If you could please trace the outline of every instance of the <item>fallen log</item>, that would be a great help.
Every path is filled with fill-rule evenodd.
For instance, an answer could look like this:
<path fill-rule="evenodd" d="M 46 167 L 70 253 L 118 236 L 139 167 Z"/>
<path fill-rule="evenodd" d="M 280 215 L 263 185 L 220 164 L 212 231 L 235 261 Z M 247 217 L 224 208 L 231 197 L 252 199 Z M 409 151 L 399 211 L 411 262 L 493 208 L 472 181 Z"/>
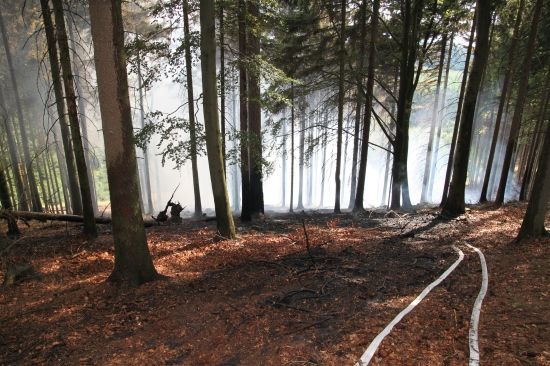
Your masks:
<path fill-rule="evenodd" d="M 27 220 L 48 221 L 48 220 L 53 221 L 76 222 L 83 223 L 83 216 L 67 214 L 58 214 L 39 212 L 15 211 L 6 211 L 6 213 L 17 219 Z M 96 217 L 95 219 L 97 224 L 112 224 L 112 219 L 108 217 Z M 156 223 L 150 220 L 144 220 L 144 226 L 147 227 L 154 226 Z M 1 215 L 6 210 L 0 210 L 0 217 L 4 217 Z"/>

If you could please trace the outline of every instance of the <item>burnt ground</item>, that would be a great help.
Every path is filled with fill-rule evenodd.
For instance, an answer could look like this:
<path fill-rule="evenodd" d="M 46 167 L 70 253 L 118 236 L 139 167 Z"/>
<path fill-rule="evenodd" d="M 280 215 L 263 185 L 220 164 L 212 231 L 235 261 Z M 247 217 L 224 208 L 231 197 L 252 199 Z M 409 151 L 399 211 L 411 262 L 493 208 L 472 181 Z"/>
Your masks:
<path fill-rule="evenodd" d="M 376 335 L 430 283 L 458 258 L 452 246 L 461 248 L 466 256 L 460 266 L 398 325 L 382 343 L 371 365 L 465 365 L 468 361 L 468 327 L 472 308 L 482 280 L 478 255 L 465 247 L 466 242 L 483 250 L 489 266 L 489 290 L 483 304 L 480 325 L 481 362 L 485 365 L 550 365 L 549 239 L 533 240 L 520 245 L 513 242 L 526 207 L 516 204 L 495 210 L 490 207 L 473 206 L 466 215 L 451 221 L 438 220 L 436 209 L 417 209 L 416 213 L 371 212 L 364 215 L 314 213 L 293 216 L 274 213 L 262 222 L 239 226 L 239 239 L 220 242 L 212 222 L 184 220 L 184 224 L 147 228 L 149 245 L 158 271 L 169 278 L 134 288 L 118 288 L 105 282 L 113 265 L 113 246 L 109 226 L 103 226 L 98 240 L 85 241 L 77 224 L 33 223 L 29 228 L 22 226 L 24 235 L 2 258 L 2 274 L 8 264 L 30 262 L 39 273 L 39 277 L 0 290 L 0 364 L 130 365 L 353 365 Z M 307 241 L 300 221 L 305 216 Z"/>

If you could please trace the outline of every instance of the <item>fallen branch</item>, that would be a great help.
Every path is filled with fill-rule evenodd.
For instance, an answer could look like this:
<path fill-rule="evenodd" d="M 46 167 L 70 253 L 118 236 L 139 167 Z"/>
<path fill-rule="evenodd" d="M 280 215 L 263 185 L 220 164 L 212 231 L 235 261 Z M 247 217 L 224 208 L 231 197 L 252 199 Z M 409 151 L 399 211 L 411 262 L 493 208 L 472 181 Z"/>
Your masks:
<path fill-rule="evenodd" d="M 82 223 L 84 220 L 83 216 L 67 214 L 58 214 L 38 212 L 16 211 L 10 211 L 9 214 L 11 214 L 14 218 L 23 220 L 52 221 L 75 222 Z M 96 217 L 95 219 L 97 224 L 112 224 L 112 219 L 107 217 Z M 144 221 L 144 226 L 147 227 L 153 226 L 155 223 L 149 220 Z M 0 210 L 0 217 L 3 217 L 4 210 Z"/>

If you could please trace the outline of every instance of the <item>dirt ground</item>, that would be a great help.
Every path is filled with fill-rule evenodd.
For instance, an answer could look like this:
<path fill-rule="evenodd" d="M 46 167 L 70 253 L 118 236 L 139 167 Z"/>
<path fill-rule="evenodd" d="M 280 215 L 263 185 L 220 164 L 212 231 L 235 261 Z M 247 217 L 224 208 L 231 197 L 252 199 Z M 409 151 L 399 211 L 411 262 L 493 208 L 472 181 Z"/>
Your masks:
<path fill-rule="evenodd" d="M 482 365 L 550 365 L 549 239 L 528 241 L 520 245 L 513 243 L 526 206 L 515 204 L 497 210 L 479 206 L 471 207 L 467 214 L 453 221 L 439 220 L 435 208 L 417 209 L 416 213 L 373 212 L 360 216 L 314 212 L 296 215 L 269 214 L 265 221 L 239 226 L 238 240 L 221 242 L 216 236 L 213 222 L 195 221 L 146 229 L 156 268 L 169 279 L 149 283 L 137 288 L 118 288 L 105 282 L 113 266 L 113 244 L 109 226 L 102 226 L 98 240 L 84 241 L 78 225 L 61 223 L 33 223 L 30 228 L 22 226 L 24 236 L 2 259 L 2 273 L 8 264 L 30 262 L 39 273 L 37 278 L 0 290 L 0 364 L 121 365 L 354 365 L 375 336 L 432 281 L 457 259 L 453 244 L 463 250 L 466 256 L 458 268 L 397 325 L 381 345 L 371 364 L 378 365 L 464 365 L 468 363 L 468 333 L 471 310 L 481 284 L 481 268 L 477 254 L 466 247 L 466 243 L 479 247 L 486 256 L 489 272 L 489 289 L 482 308 L 479 339 Z M 304 217 L 308 241 L 301 225 Z"/>

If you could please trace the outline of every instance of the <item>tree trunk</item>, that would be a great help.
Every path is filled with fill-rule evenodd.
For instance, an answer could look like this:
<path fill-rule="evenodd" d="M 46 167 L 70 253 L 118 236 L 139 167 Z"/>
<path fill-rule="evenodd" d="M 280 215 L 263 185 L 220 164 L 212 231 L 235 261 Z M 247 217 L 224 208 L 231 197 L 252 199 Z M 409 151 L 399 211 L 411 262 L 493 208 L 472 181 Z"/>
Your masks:
<path fill-rule="evenodd" d="M 539 237 L 547 234 L 545 227 L 545 221 L 548 203 L 550 198 L 550 157 L 550 132 L 547 130 L 543 145 L 532 192 L 527 208 L 517 239 L 519 241 L 533 237 Z"/>
<path fill-rule="evenodd" d="M 291 91 L 290 89 L 291 97 L 290 95 L 291 103 L 291 157 L 290 190 L 290 197 L 289 212 L 293 212 L 294 185 L 294 175 L 295 177 L 294 170 L 294 158 L 295 140 L 294 142 L 295 134 L 295 107 L 294 102 L 295 104 L 294 91 L 294 84 L 295 83 L 291 82 Z"/>
<path fill-rule="evenodd" d="M 82 132 L 83 147 L 86 164 L 88 179 L 90 185 L 90 189 L 93 209 L 96 215 L 98 212 L 97 197 L 94 176 L 91 167 L 92 157 L 90 152 L 91 148 L 88 136 L 86 106 L 86 99 L 83 97 L 84 91 L 82 87 L 82 77 L 79 73 L 81 69 L 76 61 L 78 55 L 76 51 L 77 43 L 74 39 L 74 35 L 72 22 L 68 21 L 68 25 L 69 37 L 71 38 L 71 42 L 73 58 L 74 82 L 78 99 L 78 108 L 80 125 Z"/>
<path fill-rule="evenodd" d="M 358 57 L 358 66 L 356 71 L 357 75 L 356 99 L 356 107 L 354 133 L 354 138 L 352 162 L 351 181 L 350 197 L 348 209 L 353 210 L 354 208 L 357 186 L 357 171 L 359 147 L 359 137 L 361 121 L 361 113 L 363 102 L 363 97 L 362 86 L 363 78 L 361 77 L 364 67 L 364 63 L 366 47 L 366 38 L 367 34 L 366 27 L 367 16 L 366 15 L 367 1 L 363 0 L 361 4 L 360 13 L 360 41 Z"/>
<path fill-rule="evenodd" d="M 9 194 L 9 190 L 6 176 L 4 167 L 2 166 L 0 169 L 0 203 L 3 209 L 8 211 L 8 215 L 3 215 L 0 211 L 0 217 L 6 217 L 8 225 L 8 229 L 7 236 L 16 236 L 20 234 L 19 229 L 17 225 L 17 221 L 13 218 L 11 214 L 11 210 L 13 209 Z"/>
<path fill-rule="evenodd" d="M 17 205 L 19 209 L 25 211 L 29 210 L 29 206 L 27 200 L 24 183 L 24 172 L 20 171 L 21 166 L 12 125 L 8 117 L 2 89 L 0 86 L 0 107 L 4 111 L 6 111 L 6 115 L 0 116 L 3 120 L 3 126 L 6 132 L 6 136 L 11 167 L 17 193 Z"/>
<path fill-rule="evenodd" d="M 152 199 L 152 193 L 150 173 L 149 160 L 149 154 L 147 148 L 142 150 L 144 162 L 143 160 L 144 179 L 145 187 L 145 192 L 147 204 L 147 209 L 146 214 L 150 214 L 154 212 L 154 209 Z M 137 71 L 138 81 L 139 97 L 140 119 L 140 127 L 144 129 L 145 123 L 144 96 L 142 83 L 141 62 L 140 56 L 138 50 L 137 61 Z"/>
<path fill-rule="evenodd" d="M 408 188 L 408 176 L 407 169 L 409 138 L 409 128 L 411 111 L 415 85 L 414 76 L 415 68 L 417 57 L 418 30 L 422 16 L 423 0 L 414 0 L 414 4 L 411 9 L 411 0 L 406 0 L 404 9 L 405 13 L 404 18 L 403 35 L 401 47 L 401 58 L 399 86 L 399 93 L 397 109 L 396 130 L 394 149 L 394 158 L 392 170 L 392 188 L 391 209 L 400 209 L 402 200 L 402 206 L 408 210 L 411 206 Z"/>
<path fill-rule="evenodd" d="M 286 161 L 288 156 L 287 151 L 287 133 L 286 112 L 282 124 L 282 150 L 281 163 L 281 173 L 282 171 L 281 178 L 281 207 L 285 208 L 286 202 L 286 197 L 287 167 L 287 163 Z"/>
<path fill-rule="evenodd" d="M 356 194 L 355 196 L 354 211 L 359 211 L 364 210 L 363 204 L 367 162 L 371 119 L 373 105 L 374 75 L 376 59 L 376 43 L 378 23 L 380 3 L 380 0 L 373 0 L 373 11 L 371 17 L 371 32 L 370 37 L 369 52 L 366 93 L 362 139 L 360 161 L 360 162 Z"/>
<path fill-rule="evenodd" d="M 324 122 L 323 143 L 322 167 L 321 180 L 320 204 L 319 206 L 322 208 L 324 203 L 324 196 L 326 181 L 325 182 L 326 174 L 326 163 L 327 161 L 326 156 L 327 154 L 328 136 L 327 126 L 328 120 L 327 112 L 325 112 Z"/>
<path fill-rule="evenodd" d="M 436 173 L 437 169 L 437 164 L 439 151 L 439 147 L 441 136 L 443 124 L 446 118 L 447 111 L 446 98 L 450 68 L 450 63 L 451 63 L 453 47 L 454 39 L 454 34 L 452 34 L 450 39 L 450 43 L 446 67 L 444 82 L 442 99 L 441 114 L 442 118 L 438 125 L 438 128 L 434 145 L 434 149 L 432 162 L 430 179 L 428 183 L 428 197 L 433 198 L 433 187 Z"/>
<path fill-rule="evenodd" d="M 217 92 L 216 85 L 216 54 L 215 31 L 215 21 L 214 0 L 200 0 L 200 16 L 201 38 L 200 44 L 201 52 L 201 62 L 203 93 L 203 111 L 205 126 L 206 141 L 212 188 L 214 199 L 216 213 L 217 225 L 218 230 L 221 236 L 232 239 L 235 239 L 235 228 L 231 211 L 227 190 L 221 148 L 221 142 L 218 117 Z"/>
<path fill-rule="evenodd" d="M 249 144 L 250 196 L 250 213 L 254 217 L 264 214 L 264 204 L 262 174 L 262 133 L 261 135 L 260 75 L 254 67 L 248 69 L 248 92 Z M 257 27 L 256 26 L 247 27 L 249 52 L 250 60 L 255 62 L 260 53 L 260 44 Z M 255 22 L 259 17 L 258 0 L 248 0 L 248 7 L 249 15 Z"/>
<path fill-rule="evenodd" d="M 18 86 L 13 65 L 10 47 L 7 33 L 5 27 L 1 10 L 0 11 L 0 29 L 5 50 L 7 63 L 12 85 L 16 107 L 18 122 L 25 165 L 25 169 L 30 189 L 30 195 L 33 211 L 42 211 L 42 207 L 35 177 L 32 170 L 32 158 L 30 152 L 28 139 L 26 130 L 25 129 L 25 123 Z"/>
<path fill-rule="evenodd" d="M 59 123 L 62 139 L 67 170 L 69 190 L 72 212 L 78 215 L 82 214 L 82 200 L 77 175 L 73 150 L 69 128 L 67 124 L 65 113 L 65 100 L 63 94 L 63 88 L 61 80 L 59 63 L 54 28 L 51 17 L 49 5 L 49 0 L 41 0 L 42 14 L 48 48 L 48 52 L 54 92 Z"/>
<path fill-rule="evenodd" d="M 80 130 L 79 123 L 78 112 L 74 87 L 74 78 L 72 71 L 70 52 L 65 25 L 64 14 L 62 0 L 52 0 L 56 24 L 57 38 L 60 54 L 60 61 L 67 104 L 68 113 L 76 165 L 80 186 L 80 191 L 82 199 L 83 215 L 85 219 L 84 226 L 84 233 L 92 237 L 97 236 L 97 231 L 93 206 L 86 162 Z"/>
<path fill-rule="evenodd" d="M 227 172 L 226 159 L 226 86 L 225 63 L 225 40 L 224 17 L 224 2 L 219 0 L 218 4 L 219 10 L 219 37 L 220 59 L 220 112 L 221 137 L 224 172 Z"/>
<path fill-rule="evenodd" d="M 241 206 L 241 221 L 250 221 L 252 217 L 250 197 L 250 173 L 249 168 L 250 164 L 249 157 L 249 122 L 248 99 L 248 78 L 246 66 L 247 58 L 247 2 L 244 0 L 239 0 L 238 5 L 238 24 L 239 58 L 239 84 L 240 122 L 240 146 L 241 168 L 241 197 L 242 201 Z"/>
<path fill-rule="evenodd" d="M 303 197 L 304 175 L 304 164 L 305 142 L 305 128 L 306 130 L 305 121 L 305 115 L 304 117 L 305 111 L 300 116 L 300 136 L 299 159 L 299 170 L 298 191 L 298 195 L 297 210 L 304 210 L 303 201 Z"/>
<path fill-rule="evenodd" d="M 507 65 L 504 78 L 496 117 L 494 130 L 486 166 L 480 198 L 480 203 L 488 202 L 487 196 L 492 169 L 502 118 L 506 103 L 515 60 L 516 51 L 519 41 L 519 34 L 524 6 L 525 0 L 520 0 L 514 26 L 513 33 L 508 55 Z"/>
<path fill-rule="evenodd" d="M 432 169 L 432 164 L 434 145 L 434 138 L 436 126 L 441 124 L 439 113 L 440 106 L 439 105 L 439 98 L 441 87 L 441 83 L 444 65 L 447 37 L 445 33 L 442 38 L 442 42 L 439 62 L 434 104 L 432 111 L 432 121 L 430 129 L 428 145 L 426 153 L 425 166 L 422 185 L 422 189 L 420 202 L 423 203 L 431 202 L 431 198 L 429 186 L 429 182 L 431 181 L 431 177 L 434 173 Z"/>
<path fill-rule="evenodd" d="M 115 247 L 115 267 L 108 280 L 135 285 L 157 279 L 159 276 L 154 267 L 147 244 L 139 202 L 137 167 L 128 86 L 124 47 L 124 33 L 120 2 L 115 0 L 97 0 L 89 3 L 89 7 L 101 114 L 104 140 L 108 179 L 111 202 L 113 236 Z"/>
<path fill-rule="evenodd" d="M 532 57 L 534 53 L 537 33 L 543 1 L 537 0 L 534 6 L 533 15 L 526 51 L 522 64 L 517 96 L 510 133 L 506 147 L 505 155 L 495 202 L 496 205 L 502 205 L 504 201 L 507 182 L 513 153 L 516 148 L 517 139 L 519 134 L 525 101 L 527 96 L 529 76 Z"/>
<path fill-rule="evenodd" d="M 441 202 L 441 208 L 447 199 L 449 186 L 451 178 L 456 147 L 459 129 L 464 98 L 468 77 L 471 53 L 476 29 L 477 11 L 475 12 L 470 32 L 470 36 L 466 54 L 466 56 L 460 90 L 452 137 L 447 166 Z"/>
<path fill-rule="evenodd" d="M 335 198 L 334 213 L 340 213 L 340 196 L 341 182 L 340 175 L 341 171 L 342 149 L 343 118 L 345 90 L 344 89 L 345 67 L 345 41 L 346 19 L 346 14 L 347 0 L 341 0 L 340 20 L 339 59 L 338 102 L 337 140 L 336 168 L 335 171 Z"/>
<path fill-rule="evenodd" d="M 188 0 L 184 0 L 183 5 L 184 35 L 185 41 L 185 56 L 186 74 L 187 90 L 189 127 L 192 171 L 195 207 L 194 211 L 194 215 L 199 218 L 202 214 L 202 210 L 200 188 L 198 172 L 197 155 L 197 148 L 196 127 L 194 103 L 193 83 L 192 76 L 192 67 L 191 42 L 189 27 L 189 7 Z"/>
<path fill-rule="evenodd" d="M 443 214 L 450 216 L 456 216 L 465 212 L 465 189 L 466 183 L 472 131 L 475 113 L 477 97 L 480 89 L 481 82 L 487 62 L 489 51 L 489 30 L 491 22 L 491 3 L 483 0 L 478 0 L 476 5 L 477 21 L 476 28 L 477 32 L 476 37 L 476 43 L 472 68 L 464 97 L 464 103 L 458 136 L 457 140 L 456 155 L 453 165 L 453 174 L 449 189 L 449 194 L 442 209 Z"/>

